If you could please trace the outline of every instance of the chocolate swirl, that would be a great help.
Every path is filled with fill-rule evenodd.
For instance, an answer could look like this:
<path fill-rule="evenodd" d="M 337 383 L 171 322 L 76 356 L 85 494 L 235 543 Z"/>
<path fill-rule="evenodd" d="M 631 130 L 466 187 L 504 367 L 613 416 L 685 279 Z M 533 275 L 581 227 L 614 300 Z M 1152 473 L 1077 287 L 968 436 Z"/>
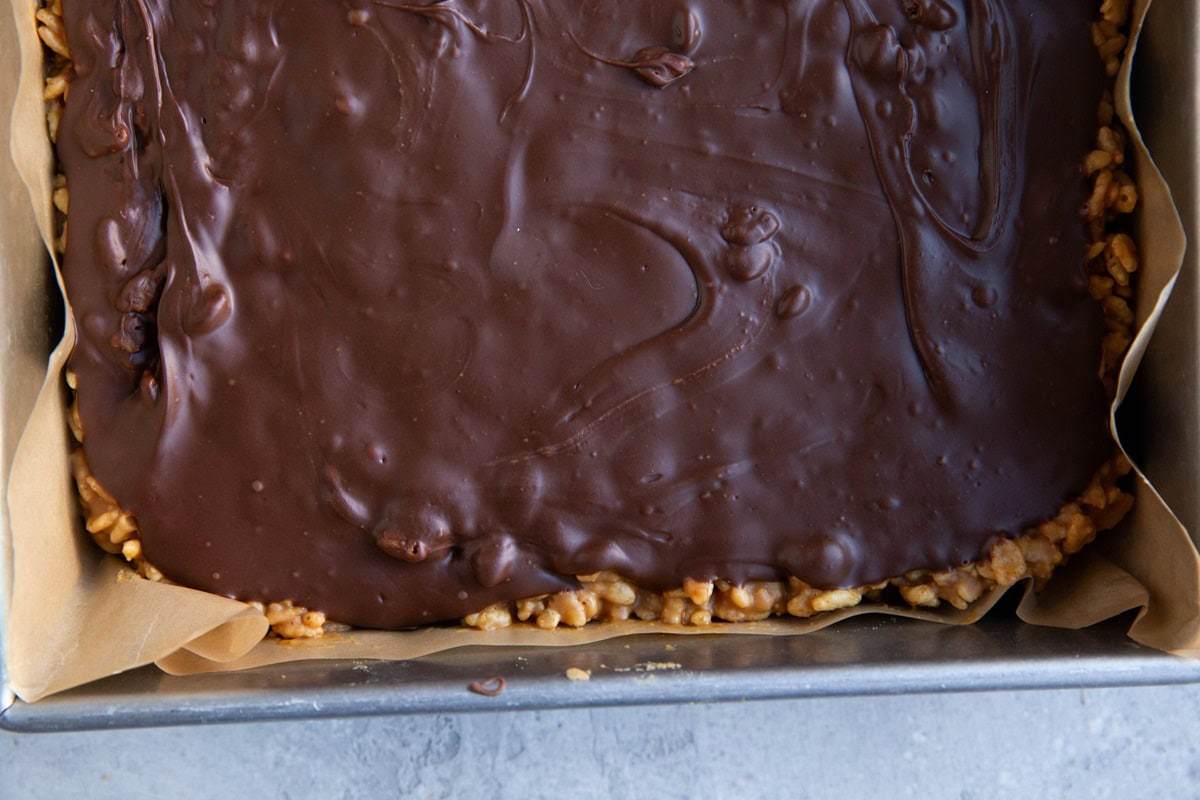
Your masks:
<path fill-rule="evenodd" d="M 677 587 L 685 577 L 745 580 L 794 575 L 824 587 L 864 584 L 919 567 L 944 567 L 976 558 L 995 539 L 1055 514 L 1110 453 L 1106 399 L 1096 372 L 1104 323 L 1085 289 L 1082 158 L 1090 143 L 1104 75 L 1089 36 L 1090 1 L 844 0 L 840 3 L 610 0 L 600 4 L 518 0 L 298 3 L 291 0 L 129 1 L 105 5 L 63 0 L 76 71 L 58 147 L 72 193 L 66 281 L 81 332 L 74 357 L 88 460 L 97 477 L 140 521 L 145 555 L 174 580 L 234 597 L 294 601 L 355 625 L 395 627 L 453 618 L 496 601 L 570 587 L 576 574 L 612 569 L 649 588 Z"/>

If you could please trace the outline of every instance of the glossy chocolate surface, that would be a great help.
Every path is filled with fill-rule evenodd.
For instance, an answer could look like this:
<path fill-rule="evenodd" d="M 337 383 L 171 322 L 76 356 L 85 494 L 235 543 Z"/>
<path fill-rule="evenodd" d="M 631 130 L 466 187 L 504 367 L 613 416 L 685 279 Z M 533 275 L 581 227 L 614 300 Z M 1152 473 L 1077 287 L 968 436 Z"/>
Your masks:
<path fill-rule="evenodd" d="M 1095 3 L 1024 0 L 739 0 L 455 0 L 443 3 L 136 0 L 111 4 L 63 0 L 76 69 L 58 147 L 72 195 L 66 278 L 80 333 L 74 358 L 88 460 L 97 478 L 139 519 L 146 556 L 175 581 L 246 599 L 290 599 L 346 622 L 388 628 L 457 617 L 494 601 L 573 587 L 572 575 L 612 569 L 647 587 L 674 588 L 686 577 L 740 580 L 794 576 L 830 588 L 976 559 L 993 541 L 1052 515 L 1083 488 L 1110 451 L 1105 393 L 1097 376 L 1103 318 L 1085 290 L 1082 158 L 1094 136 L 1103 72 L 1087 30 Z"/>

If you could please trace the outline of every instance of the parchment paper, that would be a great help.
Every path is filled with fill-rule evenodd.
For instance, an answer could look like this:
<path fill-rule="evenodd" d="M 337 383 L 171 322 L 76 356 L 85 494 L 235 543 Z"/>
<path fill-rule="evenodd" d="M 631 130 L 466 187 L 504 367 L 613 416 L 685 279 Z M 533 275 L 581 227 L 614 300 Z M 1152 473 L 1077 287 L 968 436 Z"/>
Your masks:
<path fill-rule="evenodd" d="M 919 612 L 904 608 L 865 605 L 809 620 L 784 620 L 696 629 L 644 623 L 625 623 L 554 632 L 520 628 L 487 633 L 457 628 L 434 628 L 405 633 L 353 631 L 313 642 L 289 643 L 263 639 L 266 622 L 248 606 L 216 595 L 130 578 L 119 559 L 101 553 L 82 530 L 67 463 L 70 441 L 64 420 L 66 397 L 61 372 L 74 332 L 70 321 L 63 341 L 37 376 L 5 372 L 2 383 L 9 394 L 36 399 L 13 463 L 7 495 L 9 526 L 0 530 L 0 553 L 10 553 L 11 579 L 5 618 L 8 680 L 16 694 L 27 702 L 112 673 L 154 662 L 170 673 L 189 673 L 237 669 L 299 659 L 330 658 L 411 658 L 463 645 L 547 646 L 579 644 L 622 635 L 655 632 L 685 634 L 722 632 L 772 635 L 805 633 L 862 613 L 887 613 L 957 624 L 975 621 L 1004 593 L 996 590 L 966 611 Z M 1028 621 L 1067 627 L 1083 627 L 1135 607 L 1142 610 L 1129 635 L 1141 643 L 1172 652 L 1200 657 L 1200 556 L 1184 530 L 1139 472 L 1135 509 L 1126 525 L 1102 536 L 1107 546 L 1085 549 L 1038 594 L 1027 592 L 1018 612 Z M 0 48 L 19 41 L 20 70 L 0 72 L 0 100 L 15 96 L 13 107 L 0 107 L 0 137 L 7 133 L 15 179 L 0 166 L 0 220 L 20 222 L 0 227 L 0 268 L 30 285 L 43 286 L 44 253 L 50 250 L 52 157 L 46 137 L 41 88 L 41 48 L 34 29 L 35 0 L 11 0 L 12 18 L 0 13 Z M 1182 229 L 1168 191 L 1137 137 L 1133 137 L 1141 200 L 1138 220 L 1142 257 L 1137 314 L 1141 328 L 1122 369 L 1118 399 L 1123 397 L 1180 267 L 1184 245 Z M 1119 112 L 1129 128 L 1128 60 L 1118 87 Z M 31 300 L 8 294 L 2 302 L 50 302 L 44 294 Z M 1137 30 L 1150 0 L 1141 0 L 1135 12 Z M 17 328 L 32 322 L 0 317 Z M 7 425 L 12 404 L 3 408 Z"/>

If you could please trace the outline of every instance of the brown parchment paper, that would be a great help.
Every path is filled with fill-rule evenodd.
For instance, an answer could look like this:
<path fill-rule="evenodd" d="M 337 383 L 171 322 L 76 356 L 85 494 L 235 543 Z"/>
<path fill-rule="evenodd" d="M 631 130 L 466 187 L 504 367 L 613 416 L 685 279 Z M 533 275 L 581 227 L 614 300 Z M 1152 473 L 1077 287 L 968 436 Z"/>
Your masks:
<path fill-rule="evenodd" d="M 102 554 L 82 531 L 67 462 L 70 444 L 65 422 L 65 387 L 60 373 L 75 332 L 68 316 L 66 335 L 36 379 L 5 374 L 3 383 L 37 399 L 16 452 L 7 489 L 8 526 L 0 529 L 0 554 L 10 553 L 11 574 L 6 611 L 6 668 L 11 689 L 26 702 L 107 675 L 153 662 L 175 674 L 231 670 L 295 660 L 323 658 L 412 658 L 464 645 L 546 646 L 579 644 L 639 633 L 800 634 L 864 613 L 884 613 L 957 624 L 973 622 L 993 606 L 1003 591 L 994 591 L 967 610 L 922 611 L 869 604 L 807 620 L 790 619 L 695 629 L 645 623 L 623 623 L 549 632 L 523 626 L 489 633 L 458 628 L 435 628 L 403 633 L 353 631 L 297 644 L 263 639 L 267 624 L 250 606 L 215 595 L 131 578 L 117 558 Z M 1089 548 L 1057 574 L 1043 593 L 1027 592 L 1018 612 L 1028 621 L 1066 627 L 1082 627 L 1136 607 L 1142 609 L 1129 635 L 1139 642 L 1170 652 L 1200 656 L 1200 559 L 1190 538 L 1139 472 L 1136 504 L 1128 524 L 1103 536 L 1109 546 Z M 0 11 L 0 101 L 15 96 L 13 107 L 0 107 L 0 136 L 7 134 L 15 179 L 0 168 L 0 220 L 23 220 L 23 224 L 0 227 L 0 269 L 40 280 L 52 227 L 50 192 L 52 158 L 46 137 L 41 90 L 41 52 L 34 21 L 35 0 L 11 0 L 12 18 Z M 1165 184 L 1135 135 L 1135 159 L 1141 197 L 1138 222 L 1142 252 L 1138 317 L 1141 328 L 1122 369 L 1118 399 L 1122 399 L 1179 270 L 1184 246 L 1182 228 Z M 1119 113 L 1129 129 L 1128 59 L 1118 85 Z M 6 48 L 19 41 L 19 67 L 14 75 Z M 1138 0 L 1134 31 L 1139 29 L 1150 0 Z"/>

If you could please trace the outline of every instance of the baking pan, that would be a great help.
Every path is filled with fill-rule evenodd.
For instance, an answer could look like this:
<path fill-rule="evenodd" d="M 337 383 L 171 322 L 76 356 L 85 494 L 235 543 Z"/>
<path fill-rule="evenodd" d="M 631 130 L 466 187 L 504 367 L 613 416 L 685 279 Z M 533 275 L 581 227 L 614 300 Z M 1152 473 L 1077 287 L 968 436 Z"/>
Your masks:
<path fill-rule="evenodd" d="M 1124 634 L 1129 616 L 1077 632 L 1040 628 L 1019 623 L 1009 609 L 999 608 L 985 620 L 971 627 L 949 627 L 894 618 L 857 618 L 805 637 L 643 635 L 572 648 L 464 648 L 409 662 L 311 661 L 230 673 L 174 677 L 148 667 L 109 678 L 30 704 L 14 700 L 0 671 L 0 728 L 22 731 L 49 731 L 398 713 L 472 711 L 921 692 L 1113 686 L 1200 682 L 1200 662 L 1177 658 L 1134 644 Z M 1196 249 L 1190 248 L 1177 286 L 1124 411 L 1131 450 L 1194 537 L 1200 528 L 1200 371 L 1197 367 L 1200 290 Z M 1200 239 L 1197 114 L 1200 79 L 1200 18 L 1196 0 L 1157 0 L 1135 63 L 1134 98 L 1142 132 L 1173 190 L 1191 243 Z M 492 697 L 469 690 L 470 683 L 503 677 L 503 690 Z M 590 672 L 590 680 L 569 680 L 565 673 L 572 667 Z M 0 561 L 0 582 L 8 568 Z"/>
<path fill-rule="evenodd" d="M 173 677 L 149 667 L 109 678 L 28 705 L 19 701 L 0 718 L 12 730 L 45 731 L 402 713 L 479 711 L 922 692 L 1160 684 L 1200 681 L 1200 664 L 1137 646 L 1124 637 L 1121 625 L 1110 623 L 1077 632 L 1027 626 L 1012 619 L 990 619 L 974 627 L 950 627 L 893 618 L 855 618 L 830 629 L 798 637 L 646 635 L 570 648 L 464 648 L 409 662 L 305 662 L 239 672 Z M 494 697 L 473 693 L 468 685 L 497 677 L 504 678 L 504 689 Z M 567 669 L 590 670 L 590 680 L 568 680 Z"/>

